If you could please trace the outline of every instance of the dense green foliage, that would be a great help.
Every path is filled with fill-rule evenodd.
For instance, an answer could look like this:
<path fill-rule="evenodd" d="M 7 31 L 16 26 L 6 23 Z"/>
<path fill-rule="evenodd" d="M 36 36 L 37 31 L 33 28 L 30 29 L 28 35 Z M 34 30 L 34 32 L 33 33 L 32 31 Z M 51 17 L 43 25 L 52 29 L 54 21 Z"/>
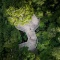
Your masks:
<path fill-rule="evenodd" d="M 24 1 L 20 0 L 0 0 L 0 60 L 60 60 L 60 1 L 58 0 L 22 0 Z M 33 9 L 34 9 L 34 12 L 39 19 L 40 17 L 40 22 L 39 27 L 36 31 L 36 36 L 37 34 L 38 40 L 37 51 L 35 53 L 28 51 L 28 49 L 29 48 L 25 47 L 21 49 L 20 50 L 18 45 L 20 45 L 18 44 L 22 42 L 22 39 L 26 39 L 26 35 L 25 34 L 22 36 L 21 37 L 22 33 L 21 33 L 16 29 L 14 25 L 10 23 L 9 19 L 12 20 L 9 18 L 10 19 L 6 18 L 10 16 L 7 16 L 5 12 L 7 7 L 7 9 L 8 9 L 9 13 L 8 15 L 12 15 L 10 13 L 12 13 L 8 8 L 12 8 L 14 11 L 14 9 L 18 12 L 15 18 L 14 14 L 15 15 L 17 13 L 13 13 L 14 15 L 11 16 L 14 16 L 14 19 L 13 17 L 14 20 L 20 16 L 20 11 L 22 6 L 25 6 L 25 4 L 30 4 L 28 5 L 33 7 L 28 9 L 30 10 Z M 30 12 L 27 13 L 30 14 Z M 27 20 L 24 18 L 23 18 L 23 19 Z"/>
<path fill-rule="evenodd" d="M 8 10 L 7 8 L 5 8 L 6 12 L 5 10 L 5 16 L 7 16 L 8 20 L 12 25 L 16 25 L 20 24 L 21 25 L 25 25 L 25 24 L 30 22 L 28 21 L 30 21 L 33 14 L 33 10 L 32 7 L 31 7 L 27 4 L 24 5 L 18 9 L 19 8 L 16 8 L 9 6 Z"/>

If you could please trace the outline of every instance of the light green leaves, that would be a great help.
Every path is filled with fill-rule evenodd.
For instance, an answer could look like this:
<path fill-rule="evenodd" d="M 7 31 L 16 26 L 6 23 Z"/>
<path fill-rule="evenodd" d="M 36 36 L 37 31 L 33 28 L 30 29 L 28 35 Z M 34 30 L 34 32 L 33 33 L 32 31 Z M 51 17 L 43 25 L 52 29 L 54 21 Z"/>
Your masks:
<path fill-rule="evenodd" d="M 19 25 L 17 24 L 23 25 L 27 23 L 29 23 L 29 21 L 30 21 L 32 16 L 34 12 L 33 13 L 33 8 L 27 4 L 24 5 L 26 6 L 21 7 L 18 9 L 11 6 L 7 9 L 6 10 L 5 12 L 9 22 L 13 25 Z"/>
<path fill-rule="evenodd" d="M 56 56 L 56 60 L 60 60 L 60 47 L 56 47 L 58 48 L 54 48 L 52 52 L 52 54 L 55 58 Z"/>

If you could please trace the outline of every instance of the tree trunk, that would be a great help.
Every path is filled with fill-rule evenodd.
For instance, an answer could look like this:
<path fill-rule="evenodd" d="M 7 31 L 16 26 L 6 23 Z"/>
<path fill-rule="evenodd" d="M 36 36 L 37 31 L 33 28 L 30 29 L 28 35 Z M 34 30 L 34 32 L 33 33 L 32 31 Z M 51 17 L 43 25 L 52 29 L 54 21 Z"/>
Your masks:
<path fill-rule="evenodd" d="M 31 22 L 24 26 L 19 26 L 21 25 L 16 26 L 17 29 L 22 31 L 25 32 L 28 38 L 27 42 L 26 42 L 19 44 L 19 46 L 20 48 L 25 46 L 28 47 L 28 50 L 32 51 L 36 49 L 37 44 L 37 40 L 38 41 L 36 36 L 35 31 L 38 27 L 39 23 L 39 19 L 36 19 L 38 18 L 34 15 L 33 14 Z"/>

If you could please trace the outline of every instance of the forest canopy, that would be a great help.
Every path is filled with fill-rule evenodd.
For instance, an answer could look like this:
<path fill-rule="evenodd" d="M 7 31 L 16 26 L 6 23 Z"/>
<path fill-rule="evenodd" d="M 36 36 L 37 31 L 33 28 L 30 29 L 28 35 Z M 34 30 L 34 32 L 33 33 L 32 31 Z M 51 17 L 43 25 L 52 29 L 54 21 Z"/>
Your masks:
<path fill-rule="evenodd" d="M 0 60 L 60 60 L 60 0 L 0 0 Z M 36 35 L 38 38 L 37 51 L 34 53 L 30 51 L 29 52 L 27 47 L 22 47 L 24 48 L 19 49 L 19 44 L 26 41 L 27 39 L 27 37 L 25 33 L 23 33 L 15 28 L 15 24 L 21 23 L 21 20 L 20 22 L 18 21 L 20 16 L 21 16 L 22 13 L 24 16 L 23 18 L 22 16 L 22 19 L 23 23 L 21 24 L 25 24 L 26 20 L 27 22 L 29 18 L 30 20 L 33 13 L 39 18 L 40 18 L 39 26 L 37 30 L 36 31 Z M 19 23 L 15 23 L 14 25 L 15 20 Z M 26 12 L 23 11 L 26 10 Z M 12 13 L 13 11 L 13 15 Z M 26 7 L 23 7 L 24 6 Z M 13 17 L 15 18 L 12 18 Z"/>

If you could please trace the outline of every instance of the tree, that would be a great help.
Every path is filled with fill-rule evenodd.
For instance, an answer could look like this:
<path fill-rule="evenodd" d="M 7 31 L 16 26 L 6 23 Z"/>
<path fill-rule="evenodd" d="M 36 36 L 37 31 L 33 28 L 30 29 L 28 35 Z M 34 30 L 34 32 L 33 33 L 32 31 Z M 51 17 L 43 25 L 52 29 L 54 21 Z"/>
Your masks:
<path fill-rule="evenodd" d="M 24 1 L 20 0 L 0 0 L 0 60 L 4 60 L 2 59 L 9 60 L 19 60 L 20 57 L 21 59 L 22 60 L 29 60 L 27 59 L 32 60 L 36 60 L 34 59 L 39 60 L 60 60 L 59 55 L 60 57 L 59 51 L 60 53 L 60 1 L 58 0 L 22 0 Z M 18 33 L 21 33 L 16 29 L 15 28 L 12 23 L 14 22 L 9 23 L 8 19 L 6 18 L 9 17 L 5 12 L 5 11 L 8 12 L 4 9 L 8 8 L 7 9 L 9 8 L 12 9 L 17 8 L 19 12 L 19 9 L 22 5 L 23 7 L 25 3 L 29 4 L 32 8 L 33 12 L 34 11 L 33 13 L 39 18 L 40 18 L 39 27 L 36 31 L 36 36 L 37 34 L 38 40 L 37 50 L 36 54 L 31 52 L 26 49 L 28 48 L 22 48 L 23 49 L 21 52 L 21 49 L 19 51 L 18 47 L 19 41 L 21 44 L 22 38 L 20 36 L 22 35 Z M 10 57 L 12 56 L 15 58 Z M 19 15 L 20 16 L 18 13 L 17 16 Z M 8 6 L 12 6 L 10 7 Z M 31 10 L 30 8 L 29 10 Z M 13 8 L 12 7 L 13 7 L 15 8 Z M 15 17 L 14 18 L 15 20 Z M 17 53 L 14 53 L 15 52 Z"/>

